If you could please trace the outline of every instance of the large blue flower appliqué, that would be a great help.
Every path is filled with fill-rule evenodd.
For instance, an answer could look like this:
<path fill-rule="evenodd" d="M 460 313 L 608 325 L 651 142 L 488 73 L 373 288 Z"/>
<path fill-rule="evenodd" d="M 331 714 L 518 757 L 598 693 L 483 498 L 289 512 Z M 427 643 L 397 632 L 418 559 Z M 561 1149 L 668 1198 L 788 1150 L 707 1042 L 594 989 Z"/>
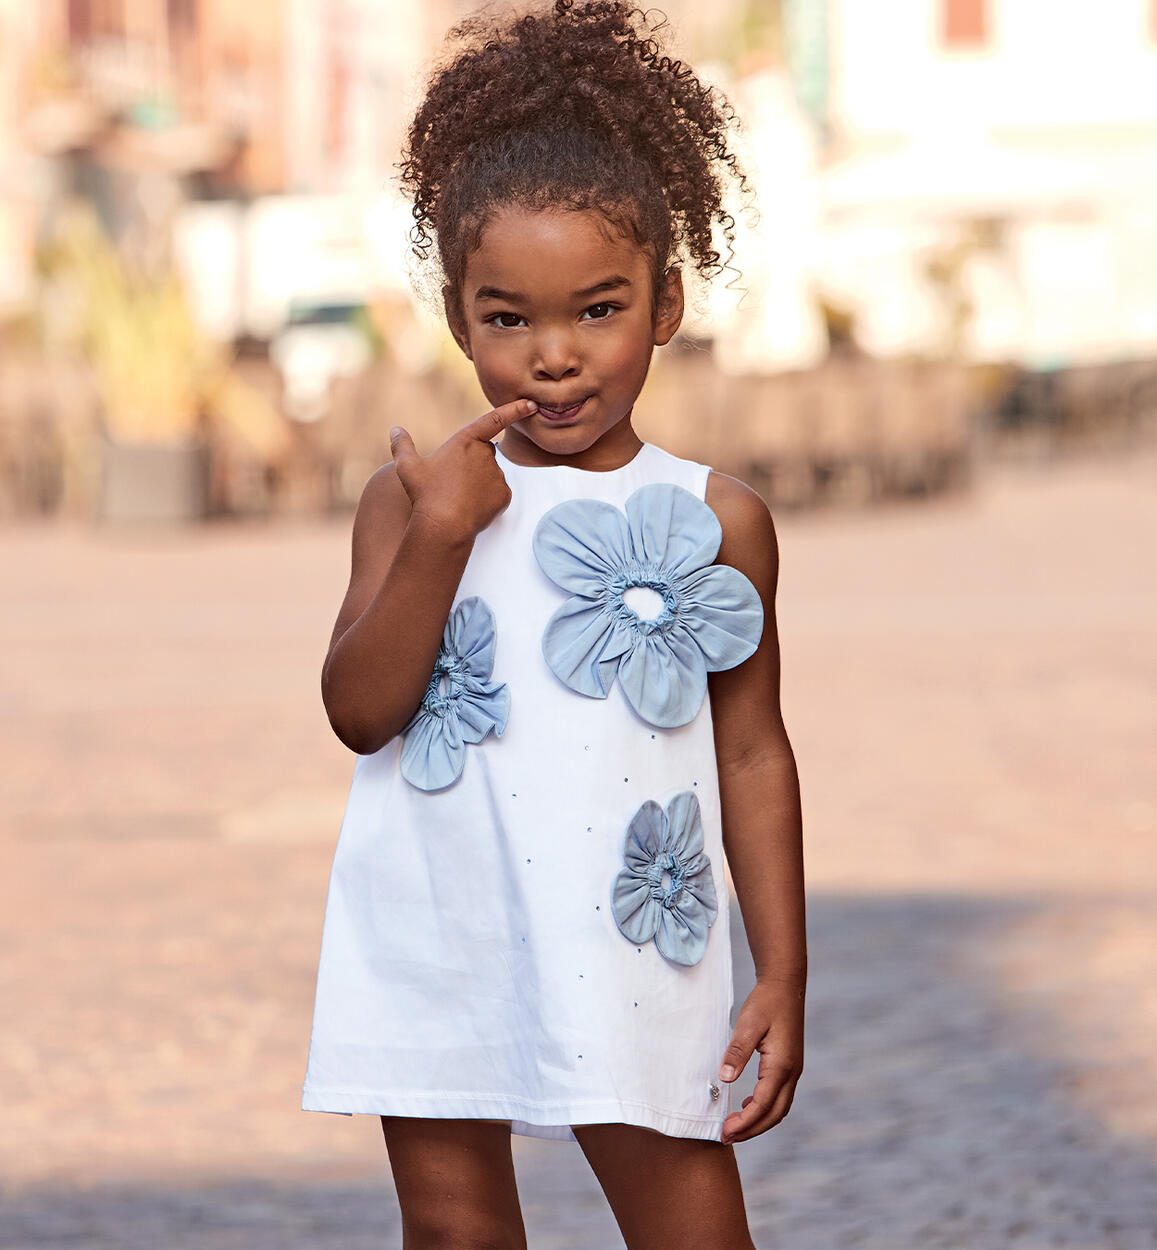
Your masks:
<path fill-rule="evenodd" d="M 548 510 L 536 528 L 532 546 L 543 572 L 572 595 L 554 614 L 543 631 L 542 650 L 549 667 L 571 690 L 604 699 L 617 675 L 630 706 L 648 723 L 666 729 L 688 723 L 700 709 L 707 690 L 707 673 L 735 667 L 756 651 L 763 628 L 763 606 L 752 582 L 732 566 L 713 564 L 723 535 L 714 511 L 689 491 L 672 483 L 652 483 L 639 488 L 626 500 L 625 513 L 607 502 L 587 499 L 565 501 Z"/>
<path fill-rule="evenodd" d="M 510 696 L 506 684 L 490 680 L 493 668 L 496 639 L 495 619 L 490 607 L 478 596 L 462 600 L 454 609 L 446 625 L 430 683 L 418 709 L 402 733 L 401 772 L 406 781 L 427 792 L 444 788 L 456 781 L 463 771 L 467 744 L 477 744 L 490 732 L 501 737 L 509 715 Z"/>
<path fill-rule="evenodd" d="M 638 809 L 629 826 L 624 853 L 626 867 L 618 873 L 612 888 L 612 913 L 621 933 L 637 945 L 653 939 L 656 947 L 667 960 L 686 966 L 699 962 L 706 949 L 709 928 L 718 914 L 717 897 L 709 859 L 705 852 L 699 801 L 693 790 L 677 793 L 664 810 L 655 800 L 648 800 Z"/>

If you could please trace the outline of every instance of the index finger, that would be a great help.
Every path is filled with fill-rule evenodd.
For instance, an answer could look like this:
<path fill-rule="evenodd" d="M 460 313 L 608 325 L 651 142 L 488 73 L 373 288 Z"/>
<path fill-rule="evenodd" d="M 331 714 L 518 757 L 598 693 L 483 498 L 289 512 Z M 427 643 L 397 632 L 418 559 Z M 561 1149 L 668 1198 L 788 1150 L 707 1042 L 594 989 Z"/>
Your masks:
<path fill-rule="evenodd" d="M 534 400 L 520 399 L 500 406 L 468 423 L 459 432 L 462 436 L 483 441 L 491 440 L 516 421 L 528 416 L 538 409 Z"/>

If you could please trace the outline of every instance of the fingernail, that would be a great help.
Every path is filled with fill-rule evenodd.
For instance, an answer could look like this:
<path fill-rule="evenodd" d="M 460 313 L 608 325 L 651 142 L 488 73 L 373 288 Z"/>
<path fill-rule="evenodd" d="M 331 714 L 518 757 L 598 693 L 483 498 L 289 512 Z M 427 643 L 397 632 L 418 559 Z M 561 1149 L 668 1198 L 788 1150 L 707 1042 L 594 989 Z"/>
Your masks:
<path fill-rule="evenodd" d="M 391 439 L 398 437 L 401 433 L 401 427 L 396 426 L 391 428 L 390 435 Z"/>
<path fill-rule="evenodd" d="M 533 412 L 537 410 L 538 406 L 536 402 L 532 400 L 525 400 L 525 406 L 528 412 Z"/>
<path fill-rule="evenodd" d="M 725 1065 L 720 1070 L 720 1077 L 725 1081 L 729 1081 L 734 1080 L 737 1074 L 735 1068 L 729 1065 Z"/>

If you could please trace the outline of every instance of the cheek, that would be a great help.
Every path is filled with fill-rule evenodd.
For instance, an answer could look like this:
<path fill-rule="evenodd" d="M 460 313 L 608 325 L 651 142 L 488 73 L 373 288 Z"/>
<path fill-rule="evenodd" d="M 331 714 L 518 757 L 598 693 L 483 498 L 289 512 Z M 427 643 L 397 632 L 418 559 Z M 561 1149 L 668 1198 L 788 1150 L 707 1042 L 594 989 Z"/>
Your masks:
<path fill-rule="evenodd" d="M 476 346 L 474 354 L 474 365 L 479 378 L 491 379 L 497 383 L 517 377 L 520 373 L 520 362 L 515 351 L 498 349 L 494 344 L 488 344 L 480 347 Z"/>
<path fill-rule="evenodd" d="M 476 344 L 473 362 L 474 371 L 483 394 L 492 405 L 497 406 L 523 394 L 525 390 L 525 371 L 511 352 L 496 351 L 493 347 L 479 349 Z"/>
<path fill-rule="evenodd" d="M 602 357 L 601 367 L 610 376 L 615 376 L 632 383 L 645 376 L 651 353 L 651 344 L 633 339 L 617 341 Z"/>

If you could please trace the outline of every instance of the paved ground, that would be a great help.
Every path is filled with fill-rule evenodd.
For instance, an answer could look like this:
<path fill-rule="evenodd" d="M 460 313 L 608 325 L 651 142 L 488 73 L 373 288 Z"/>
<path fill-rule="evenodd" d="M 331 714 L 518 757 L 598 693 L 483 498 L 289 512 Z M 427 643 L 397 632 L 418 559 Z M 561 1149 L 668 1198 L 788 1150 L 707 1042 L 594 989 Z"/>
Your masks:
<path fill-rule="evenodd" d="M 1157 824 L 1157 649 L 1157 457 L 992 470 L 968 499 L 780 521 L 785 709 L 801 766 L 807 830 L 811 967 L 807 1068 L 792 1112 L 778 1129 L 738 1148 L 757 1245 L 785 1250 L 953 1248 L 1128 1250 L 1157 1246 L 1157 894 L 1153 849 Z M 5 583 L 0 684 L 0 1002 L 0 1247 L 90 1250 L 356 1250 L 399 1245 L 397 1209 L 377 1122 L 297 1111 L 327 874 L 352 763 L 320 710 L 316 675 L 346 576 L 348 521 L 269 528 L 224 526 L 168 536 L 31 527 L 0 532 Z M 609 1250 L 622 1242 L 576 1146 L 516 1139 L 516 1160 L 532 1248 Z M 740 937 L 738 995 L 749 976 Z"/>

